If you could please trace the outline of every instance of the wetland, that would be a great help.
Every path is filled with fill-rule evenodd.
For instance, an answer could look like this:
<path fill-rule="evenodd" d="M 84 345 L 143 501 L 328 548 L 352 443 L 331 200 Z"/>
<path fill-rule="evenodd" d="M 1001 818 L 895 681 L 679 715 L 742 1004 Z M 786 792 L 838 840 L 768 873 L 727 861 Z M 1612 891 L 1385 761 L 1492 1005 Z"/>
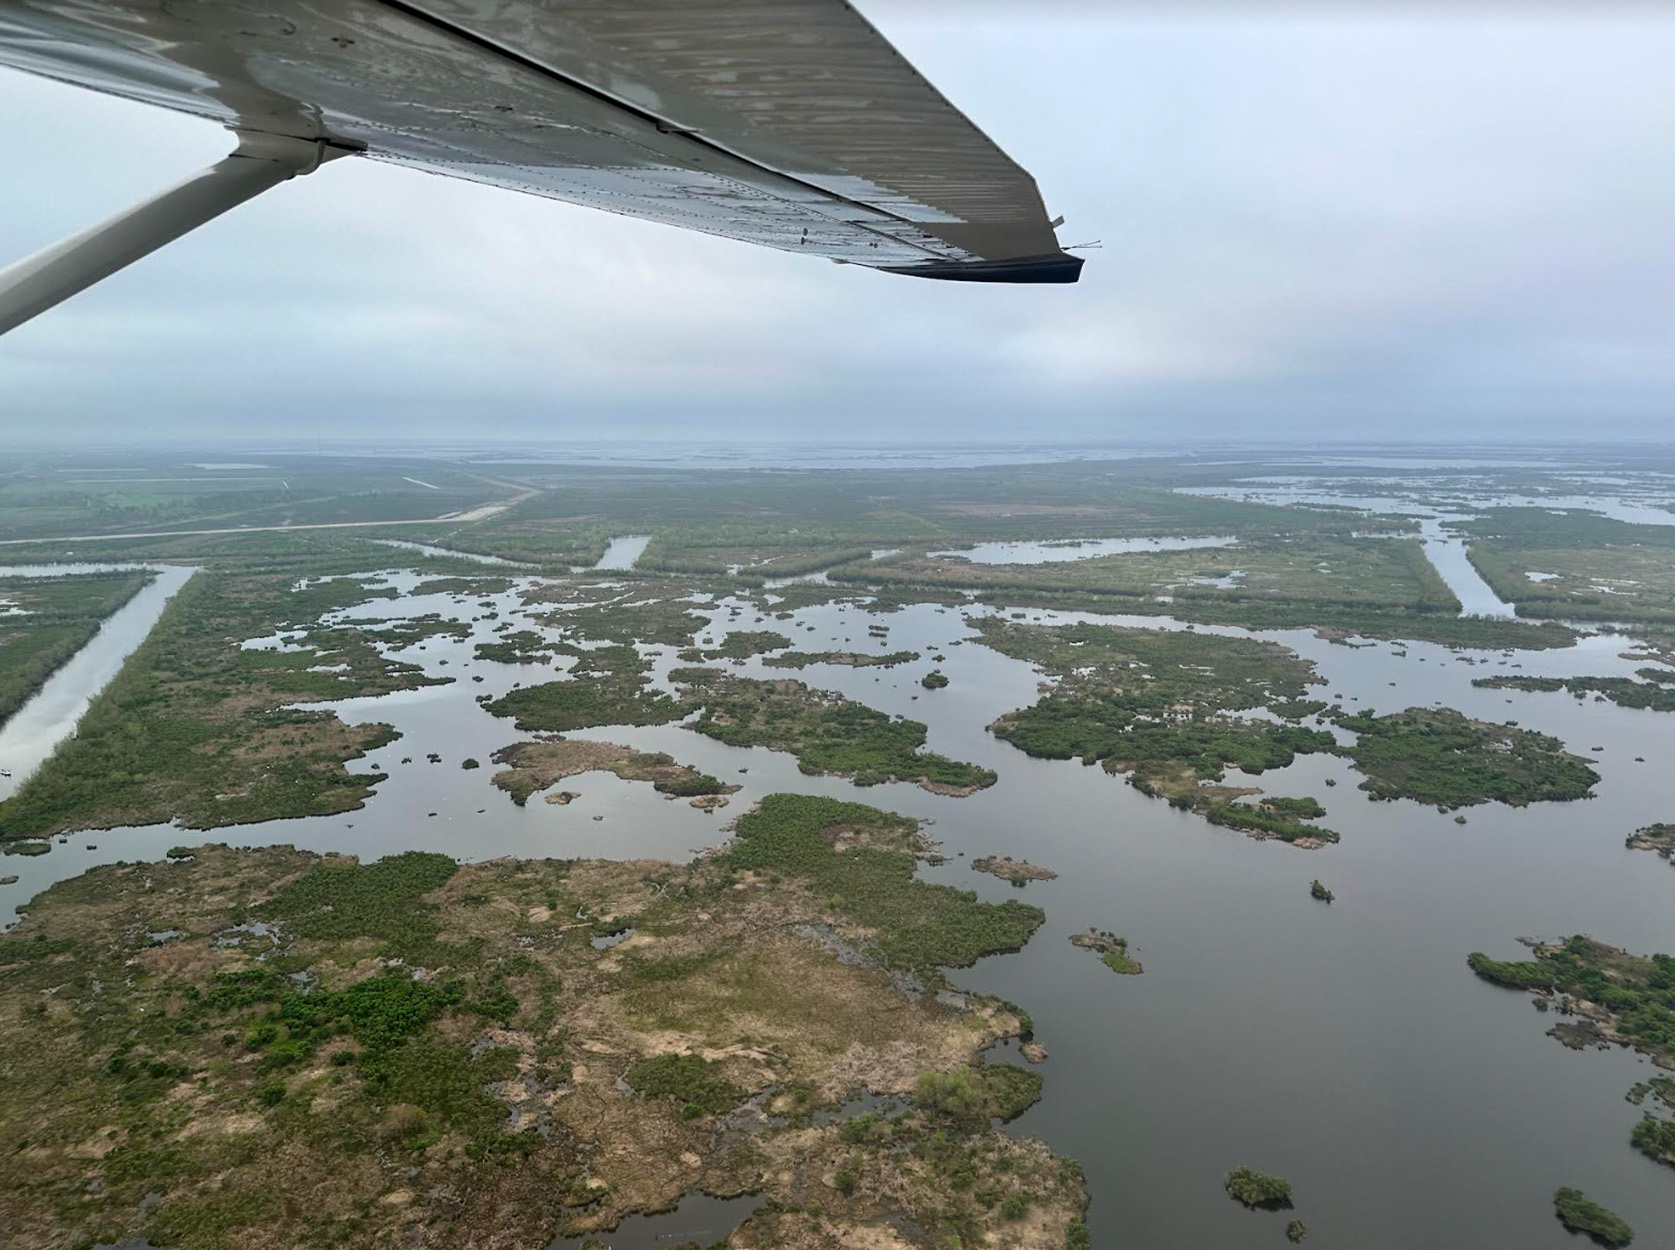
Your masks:
<path fill-rule="evenodd" d="M 549 468 L 518 475 L 525 500 L 496 516 L 398 531 L 419 545 L 389 547 L 377 530 L 98 540 L 78 558 L 149 566 L 125 607 L 112 580 L 100 639 L 140 606 L 151 613 L 81 676 L 68 725 L 29 734 L 0 807 L 8 931 L 0 940 L 0 1143 L 19 1166 L 0 1185 L 0 1219 L 26 1247 L 139 1238 L 157 1246 L 370 1244 L 603 1245 L 1241 1245 L 1293 1240 L 1372 1249 L 1570 1245 L 1567 1227 L 1631 1225 L 1645 1245 L 1675 1232 L 1675 1108 L 1665 1096 L 1671 1027 L 1667 851 L 1674 741 L 1654 695 L 1663 663 L 1655 560 L 1634 565 L 1642 609 L 1613 619 L 1522 597 L 1483 574 L 1517 616 L 1472 614 L 1477 549 L 1595 553 L 1602 569 L 1634 536 L 1592 521 L 1654 527 L 1656 484 L 1587 511 L 1558 471 L 1111 462 L 965 470 L 636 475 Z M 27 697 L 0 733 L 5 743 L 77 668 L 96 637 Z M 20 532 L 19 565 L 61 560 L 64 546 Z M 1576 525 L 1499 515 L 1564 498 Z M 1299 1219 L 1267 1211 L 1280 1184 Z"/>

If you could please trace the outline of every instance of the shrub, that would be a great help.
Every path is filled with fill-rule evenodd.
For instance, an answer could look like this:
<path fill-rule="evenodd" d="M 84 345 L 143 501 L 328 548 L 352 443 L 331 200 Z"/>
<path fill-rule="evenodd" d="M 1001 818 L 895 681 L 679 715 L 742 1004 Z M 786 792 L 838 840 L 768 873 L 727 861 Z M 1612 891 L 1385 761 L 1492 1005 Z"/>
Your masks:
<path fill-rule="evenodd" d="M 1609 1247 L 1627 1246 L 1633 1239 L 1633 1230 L 1627 1223 L 1613 1213 L 1588 1199 L 1581 1191 L 1566 1187 L 1557 1190 L 1554 1196 L 1555 1214 L 1568 1231 L 1584 1233 L 1600 1244 Z"/>
<path fill-rule="evenodd" d="M 1280 1177 L 1259 1173 L 1246 1166 L 1240 1166 L 1233 1169 L 1226 1178 L 1225 1185 L 1228 1194 L 1248 1207 L 1271 1209 L 1289 1207 L 1292 1203 L 1292 1188 L 1289 1182 Z"/>

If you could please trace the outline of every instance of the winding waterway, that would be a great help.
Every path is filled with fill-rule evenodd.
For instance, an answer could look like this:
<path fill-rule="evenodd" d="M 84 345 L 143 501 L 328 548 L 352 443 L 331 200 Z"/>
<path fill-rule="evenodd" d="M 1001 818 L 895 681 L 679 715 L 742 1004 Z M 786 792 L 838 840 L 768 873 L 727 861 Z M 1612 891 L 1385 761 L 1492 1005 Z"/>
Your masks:
<path fill-rule="evenodd" d="M 362 811 L 195 834 L 170 826 L 69 835 L 44 856 L 2 861 L 21 881 L 0 889 L 3 917 L 47 885 L 102 861 L 156 858 L 178 842 L 286 843 L 371 857 L 418 847 L 477 861 L 503 855 L 683 858 L 724 838 L 724 821 L 770 792 L 792 790 L 855 799 L 931 820 L 949 860 L 924 874 L 999 901 L 1017 893 L 968 865 L 979 854 L 1024 856 L 1061 874 L 1021 893 L 1047 910 L 1047 923 L 1024 950 L 955 974 L 957 983 L 1022 1003 L 1049 1051 L 1044 1100 L 1011 1126 L 1079 1160 L 1087 1172 L 1095 1246 L 1236 1247 L 1280 1244 L 1285 1218 L 1247 1212 L 1222 1194 L 1222 1175 L 1241 1162 L 1291 1179 L 1312 1244 L 1372 1250 L 1457 1250 L 1462 1247 L 1574 1248 L 1550 1212 L 1553 1189 L 1572 1184 L 1631 1220 L 1646 1246 L 1675 1243 L 1675 1182 L 1627 1144 L 1638 1111 L 1622 1095 L 1650 1070 L 1626 1051 L 1573 1053 L 1549 1038 L 1526 997 L 1482 984 L 1464 966 L 1471 949 L 1512 957 L 1518 936 L 1587 932 L 1637 951 L 1675 949 L 1670 868 L 1622 843 L 1633 828 L 1675 816 L 1665 777 L 1675 765 L 1675 717 L 1560 696 L 1476 689 L 1470 679 L 1491 673 L 1630 675 L 1623 639 L 1597 635 L 1558 652 L 1456 652 L 1422 644 L 1332 645 L 1302 630 L 1261 633 L 1308 656 L 1348 707 L 1384 712 L 1439 703 L 1554 734 L 1592 761 L 1604 779 L 1588 802 L 1468 808 L 1466 824 L 1414 802 L 1370 802 L 1345 760 L 1312 755 L 1259 780 L 1270 793 L 1316 796 L 1343 842 L 1315 852 L 1252 840 L 1145 797 L 1099 768 L 1029 758 L 986 732 L 996 715 L 1035 700 L 1041 675 L 976 643 L 961 611 L 929 603 L 886 614 L 843 603 L 802 609 L 785 621 L 733 600 L 707 606 L 715 642 L 732 629 L 782 629 L 804 650 L 920 651 L 921 661 L 891 669 L 812 665 L 801 679 L 929 724 L 929 749 L 997 769 L 999 784 L 963 800 L 896 783 L 863 789 L 839 778 L 802 776 L 790 755 L 725 745 L 676 725 L 593 729 L 583 736 L 662 751 L 743 787 L 726 812 L 704 813 L 604 772 L 569 779 L 575 802 L 517 807 L 490 783 L 491 769 L 461 770 L 521 736 L 476 703 L 548 671 L 473 659 L 473 645 L 496 638 L 474 595 L 410 595 L 420 576 L 396 570 L 386 580 L 407 594 L 334 614 L 346 622 L 436 612 L 470 623 L 470 639 L 432 638 L 391 652 L 455 683 L 331 705 L 349 722 L 389 721 L 403 736 L 370 756 L 390 774 Z M 618 1250 L 652 1244 L 641 1235 L 714 1238 L 715 1209 L 690 1199 L 671 1216 L 626 1226 Z M 1125 935 L 1146 974 L 1120 978 L 1066 939 L 1092 925 Z M 1028 611 L 1031 621 L 1092 620 L 1177 629 L 1171 620 Z M 514 590 L 492 597 L 501 620 L 536 629 Z M 645 647 L 661 683 L 677 662 L 674 647 Z M 950 676 L 948 688 L 925 692 L 918 679 L 933 666 Z M 1330 908 L 1308 898 L 1315 876 L 1337 892 Z M 782 678 L 754 658 L 734 672 Z"/>

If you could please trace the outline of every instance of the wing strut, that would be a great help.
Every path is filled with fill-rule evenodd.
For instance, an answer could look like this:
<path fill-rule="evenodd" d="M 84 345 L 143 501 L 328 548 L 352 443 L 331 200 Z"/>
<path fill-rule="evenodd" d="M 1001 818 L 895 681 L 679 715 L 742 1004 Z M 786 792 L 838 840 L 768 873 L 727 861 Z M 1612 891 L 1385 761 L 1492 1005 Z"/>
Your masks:
<path fill-rule="evenodd" d="M 240 141 L 234 153 L 172 187 L 68 239 L 0 270 L 0 335 L 225 212 L 292 177 L 311 172 L 324 162 L 350 150 L 326 143 L 253 132 L 238 132 Z"/>

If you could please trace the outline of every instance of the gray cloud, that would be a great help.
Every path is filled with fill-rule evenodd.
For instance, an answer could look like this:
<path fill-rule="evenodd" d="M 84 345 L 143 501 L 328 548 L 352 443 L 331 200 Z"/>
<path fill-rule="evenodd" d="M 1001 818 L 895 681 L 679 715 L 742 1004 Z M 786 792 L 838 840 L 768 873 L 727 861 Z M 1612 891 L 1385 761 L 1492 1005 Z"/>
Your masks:
<path fill-rule="evenodd" d="M 1675 388 L 1675 95 L 1667 87 L 1675 18 L 1641 6 L 1562 14 L 1498 6 L 1470 14 L 1301 6 L 1279 12 L 1062 4 L 1032 17 L 1021 7 L 956 18 L 943 6 L 876 0 L 866 11 L 941 88 L 1037 176 L 1066 241 L 1103 238 L 1075 289 L 983 288 L 921 282 L 828 265 L 361 161 L 341 161 L 248 205 L 0 341 L 0 433 L 13 440 L 73 429 L 100 437 L 160 432 L 561 436 L 692 431 L 714 435 L 1099 437 L 1568 434 L 1631 438 L 1665 433 Z M 226 139 L 211 126 L 12 74 L 0 74 L 0 257 L 21 256 L 223 154 Z"/>

